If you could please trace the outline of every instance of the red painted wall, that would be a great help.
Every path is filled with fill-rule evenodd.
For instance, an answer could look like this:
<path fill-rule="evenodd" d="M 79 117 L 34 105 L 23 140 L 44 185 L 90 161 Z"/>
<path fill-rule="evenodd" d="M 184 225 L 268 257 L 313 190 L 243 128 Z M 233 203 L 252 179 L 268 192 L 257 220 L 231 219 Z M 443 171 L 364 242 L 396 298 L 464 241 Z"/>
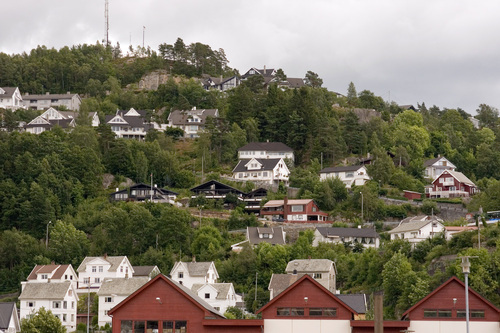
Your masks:
<path fill-rule="evenodd" d="M 450 281 L 452 282 L 445 286 L 435 294 L 430 297 L 410 312 L 407 316 L 410 320 L 414 320 L 459 321 L 466 321 L 465 317 L 457 319 L 456 310 L 465 310 L 465 287 L 455 281 Z M 499 313 L 487 303 L 485 302 L 479 297 L 470 292 L 469 293 L 469 310 L 485 310 L 485 318 L 470 318 L 471 321 L 499 321 Z M 424 318 L 424 309 L 452 309 L 452 318 Z M 456 305 L 453 304 L 453 298 L 457 298 Z"/>
<path fill-rule="evenodd" d="M 289 291 L 284 294 L 267 308 L 262 311 L 262 319 L 288 319 L 292 318 L 303 319 L 309 319 L 308 312 L 308 308 L 337 308 L 337 316 L 330 319 L 335 320 L 351 320 L 353 316 L 351 311 L 334 298 L 329 295 L 325 290 L 321 289 L 310 281 L 306 279 Z M 289 317 L 277 316 L 277 307 L 301 307 L 305 308 L 305 315 L 298 317 Z M 313 317 L 310 319 L 329 319 L 326 317 Z M 308 298 L 307 302 L 303 299 L 306 297 Z"/>

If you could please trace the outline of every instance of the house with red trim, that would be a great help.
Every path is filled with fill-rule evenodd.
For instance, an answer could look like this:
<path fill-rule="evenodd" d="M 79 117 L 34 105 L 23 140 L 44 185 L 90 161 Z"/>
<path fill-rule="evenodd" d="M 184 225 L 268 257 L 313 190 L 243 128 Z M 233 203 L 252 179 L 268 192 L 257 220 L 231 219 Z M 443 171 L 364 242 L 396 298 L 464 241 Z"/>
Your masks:
<path fill-rule="evenodd" d="M 329 222 L 328 214 L 320 210 L 318 206 L 313 199 L 293 199 L 289 200 L 285 196 L 285 200 L 270 200 L 263 206 L 260 212 L 260 216 L 269 218 L 275 221 L 288 222 L 304 222 L 306 223 Z"/>
<path fill-rule="evenodd" d="M 108 315 L 112 316 L 112 333 L 160 332 L 171 332 L 180 333 L 194 332 L 199 333 L 210 332 L 259 333 L 263 332 L 263 320 L 259 319 L 251 320 L 226 319 L 223 315 L 186 287 L 161 274 L 159 274 L 109 311 Z"/>
<path fill-rule="evenodd" d="M 466 322 L 465 283 L 454 276 L 440 286 L 405 312 L 402 319 L 411 322 L 408 331 L 418 332 L 439 333 L 445 333 L 464 332 Z M 493 333 L 498 333 L 500 330 L 500 309 L 484 298 L 473 289 L 469 288 L 469 324 L 470 332 Z"/>
<path fill-rule="evenodd" d="M 466 176 L 463 173 L 451 170 L 444 170 L 432 183 L 432 187 L 426 187 L 426 197 L 435 198 L 469 197 L 480 191 L 479 190 L 478 187 Z"/>

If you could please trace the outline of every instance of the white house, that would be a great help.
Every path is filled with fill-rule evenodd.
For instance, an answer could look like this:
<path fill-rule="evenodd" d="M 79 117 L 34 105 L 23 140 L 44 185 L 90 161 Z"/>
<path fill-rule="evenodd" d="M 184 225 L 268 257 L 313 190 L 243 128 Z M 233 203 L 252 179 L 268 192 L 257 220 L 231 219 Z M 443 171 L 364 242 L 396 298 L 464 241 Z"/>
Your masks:
<path fill-rule="evenodd" d="M 242 302 L 242 297 L 235 292 L 234 287 L 232 283 L 205 283 L 203 284 L 192 284 L 191 290 L 197 295 L 221 313 L 225 313 L 228 307 L 232 307 L 236 306 L 237 302 Z"/>
<path fill-rule="evenodd" d="M 253 158 L 249 159 L 240 159 L 237 165 L 233 170 L 233 179 L 256 182 L 260 184 L 271 184 L 277 185 L 281 182 L 288 184 L 290 172 L 286 164 L 282 158 L 276 159 L 268 159 Z"/>
<path fill-rule="evenodd" d="M 16 109 L 21 108 L 23 107 L 22 102 L 22 97 L 18 88 L 19 87 L 0 87 L 0 108 L 10 109 L 15 111 Z"/>
<path fill-rule="evenodd" d="M 324 169 L 320 171 L 320 180 L 322 181 L 333 178 L 338 178 L 345 184 L 346 188 L 350 188 L 353 186 L 362 186 L 371 179 L 368 174 L 365 165 L 356 165 L 354 166 L 344 166 L 324 168 Z"/>
<path fill-rule="evenodd" d="M 105 118 L 105 123 L 112 127 L 110 128 L 115 134 L 117 138 L 126 138 L 140 140 L 144 140 L 147 133 L 150 129 L 155 129 L 160 131 L 164 131 L 168 125 L 161 125 L 153 122 L 149 122 L 145 120 L 146 111 L 140 110 L 138 111 L 132 108 L 127 111 L 117 111 L 115 115 L 107 115 Z"/>
<path fill-rule="evenodd" d="M 315 280 L 332 293 L 336 293 L 336 267 L 334 262 L 328 259 L 299 259 L 288 262 L 285 272 L 288 274 L 308 274 Z"/>
<path fill-rule="evenodd" d="M 284 144 L 280 142 L 252 142 L 238 149 L 238 158 L 240 159 L 247 160 L 255 158 L 256 159 L 287 159 L 294 162 L 294 153 L 293 149 Z"/>
<path fill-rule="evenodd" d="M 312 246 L 317 247 L 320 242 L 329 243 L 349 243 L 354 244 L 358 243 L 363 245 L 363 247 L 368 248 L 372 247 L 374 248 L 378 248 L 380 244 L 380 235 L 372 228 L 345 228 L 323 227 L 316 227 Z"/>
<path fill-rule="evenodd" d="M 418 243 L 434 236 L 439 233 L 444 232 L 445 229 L 441 219 L 435 216 L 420 215 L 422 216 L 409 217 L 401 221 L 398 226 L 388 232 L 390 235 L 391 240 L 400 239 L 404 239 L 409 241 L 414 246 Z"/>
<path fill-rule="evenodd" d="M 434 180 L 440 176 L 444 170 L 448 170 L 455 171 L 456 166 L 444 157 L 438 156 L 439 157 L 424 161 L 424 177 Z"/>
<path fill-rule="evenodd" d="M 36 265 L 28 276 L 26 283 L 57 283 L 61 282 L 70 281 L 75 289 L 77 288 L 78 277 L 75 271 L 71 265 L 61 265 L 51 264 L 49 265 Z"/>
<path fill-rule="evenodd" d="M 43 110 L 47 109 L 51 107 L 64 107 L 69 110 L 78 111 L 82 100 L 78 94 L 68 92 L 65 94 L 52 94 L 48 93 L 44 94 L 25 94 L 22 102 L 23 106 L 29 109 L 36 110 Z"/>
<path fill-rule="evenodd" d="M 147 276 L 140 276 L 142 277 L 127 278 L 105 279 L 97 293 L 98 297 L 98 326 L 105 326 L 108 322 L 111 326 L 112 318 L 108 314 L 109 310 L 122 301 L 145 284 L 151 279 Z"/>
<path fill-rule="evenodd" d="M 95 290 L 99 288 L 105 279 L 125 278 L 129 278 L 133 277 L 134 271 L 132 266 L 126 256 L 104 256 L 102 257 L 85 257 L 85 258 L 77 269 L 79 275 L 78 280 L 78 291 L 81 293 L 85 293 L 89 290 Z"/>
<path fill-rule="evenodd" d="M 193 262 L 176 262 L 173 267 L 170 273 L 171 279 L 181 284 L 190 289 L 195 284 L 203 284 L 207 283 L 211 284 L 216 283 L 219 276 L 215 266 L 214 262 L 196 262 L 193 258 Z"/>
<path fill-rule="evenodd" d="M 197 109 L 194 106 L 192 110 L 175 110 L 170 113 L 168 117 L 168 126 L 182 129 L 184 132 L 184 138 L 197 138 L 204 129 L 208 118 L 218 118 L 219 114 L 218 109 Z"/>
<path fill-rule="evenodd" d="M 76 127 L 76 120 L 80 114 L 78 112 L 70 111 L 60 111 L 51 107 L 23 127 L 28 133 L 39 134 L 47 130 L 51 130 L 56 125 L 66 129 L 70 129 Z M 90 119 L 92 126 L 97 127 L 99 124 L 99 118 L 96 112 L 90 112 L 88 115 Z"/>
<path fill-rule="evenodd" d="M 50 310 L 55 316 L 61 320 L 62 324 L 66 328 L 68 332 L 72 332 L 76 330 L 76 321 L 78 297 L 75 289 L 70 281 L 56 283 L 22 283 L 22 291 L 19 297 L 20 305 L 20 319 L 28 318 L 37 312 L 43 307 L 47 310 Z"/>
<path fill-rule="evenodd" d="M 0 302 L 0 333 L 13 333 L 20 332 L 21 328 L 20 327 L 20 322 L 16 305 L 16 303 L 12 302 Z"/>

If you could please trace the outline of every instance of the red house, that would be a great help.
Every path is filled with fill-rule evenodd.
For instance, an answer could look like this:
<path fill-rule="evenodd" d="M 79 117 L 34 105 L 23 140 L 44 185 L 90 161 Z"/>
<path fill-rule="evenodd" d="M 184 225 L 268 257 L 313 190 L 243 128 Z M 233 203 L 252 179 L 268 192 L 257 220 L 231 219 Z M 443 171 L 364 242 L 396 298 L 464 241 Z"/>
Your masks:
<path fill-rule="evenodd" d="M 432 188 L 426 188 L 426 197 L 435 198 L 467 197 L 472 195 L 478 192 L 477 186 L 468 178 L 463 174 L 459 172 L 451 170 L 444 170 L 432 183 Z"/>
<path fill-rule="evenodd" d="M 171 333 L 204 332 L 215 332 L 262 333 L 263 321 L 259 319 L 253 320 L 229 320 L 188 289 L 163 275 L 159 274 L 108 312 L 112 319 L 112 333 L 132 333 L 167 332 Z"/>
<path fill-rule="evenodd" d="M 456 277 L 452 277 L 404 313 L 402 319 L 411 321 L 409 329 L 416 332 L 456 332 L 463 329 L 457 327 L 465 327 L 466 316 L 465 291 L 465 284 Z M 472 289 L 469 287 L 469 307 L 470 331 L 475 332 L 488 333 L 499 332 L 500 310 Z M 440 331 L 432 330 L 433 327 L 439 327 Z"/>
<path fill-rule="evenodd" d="M 328 214 L 321 211 L 313 199 L 295 199 L 289 200 L 286 198 L 283 200 L 270 200 L 263 206 L 260 212 L 262 217 L 270 217 L 272 220 L 280 222 L 303 222 L 307 223 L 316 222 L 328 222 Z"/>
<path fill-rule="evenodd" d="M 260 309 L 257 313 L 261 313 L 264 321 L 265 333 L 299 332 L 313 332 L 318 333 L 335 332 L 358 333 L 374 331 L 374 321 L 354 320 L 359 314 L 310 276 L 304 275 Z M 384 323 L 384 333 L 394 333 L 399 332 L 408 328 L 410 322 L 398 321 Z"/>

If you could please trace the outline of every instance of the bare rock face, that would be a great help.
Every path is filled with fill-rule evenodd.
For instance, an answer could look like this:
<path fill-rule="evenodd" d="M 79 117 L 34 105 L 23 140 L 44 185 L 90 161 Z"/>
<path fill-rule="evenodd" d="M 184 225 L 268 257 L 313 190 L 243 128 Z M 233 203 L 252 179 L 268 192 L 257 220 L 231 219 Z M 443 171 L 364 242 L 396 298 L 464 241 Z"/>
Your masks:
<path fill-rule="evenodd" d="M 171 75 L 165 70 L 155 70 L 150 73 L 143 75 L 140 81 L 137 83 L 127 85 L 127 89 L 148 90 L 157 90 L 160 85 L 166 83 Z M 178 84 L 181 80 L 181 78 L 173 76 L 174 81 Z"/>

